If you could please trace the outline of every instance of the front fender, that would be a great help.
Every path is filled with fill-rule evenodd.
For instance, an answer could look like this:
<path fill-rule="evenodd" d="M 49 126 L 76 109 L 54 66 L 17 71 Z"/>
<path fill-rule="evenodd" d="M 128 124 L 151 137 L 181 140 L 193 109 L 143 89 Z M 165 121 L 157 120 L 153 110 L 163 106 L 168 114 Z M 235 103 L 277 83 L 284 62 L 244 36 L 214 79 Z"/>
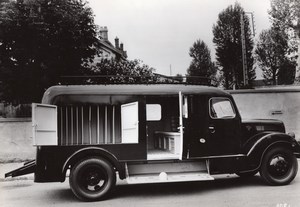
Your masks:
<path fill-rule="evenodd" d="M 293 137 L 290 136 L 290 135 L 278 132 L 264 132 L 254 136 L 244 145 L 243 149 L 243 153 L 247 155 L 248 168 L 249 166 L 251 170 L 258 170 L 261 164 L 262 159 L 265 153 L 271 148 L 277 146 L 285 147 L 290 150 L 296 154 L 300 153 L 300 146 Z"/>

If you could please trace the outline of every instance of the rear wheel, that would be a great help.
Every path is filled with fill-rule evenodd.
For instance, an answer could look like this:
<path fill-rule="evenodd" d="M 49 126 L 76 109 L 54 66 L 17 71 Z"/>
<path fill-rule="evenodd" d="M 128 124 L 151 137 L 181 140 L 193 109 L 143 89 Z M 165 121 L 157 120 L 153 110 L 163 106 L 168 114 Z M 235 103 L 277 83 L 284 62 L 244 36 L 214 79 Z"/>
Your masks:
<path fill-rule="evenodd" d="M 277 148 L 273 148 L 267 152 L 263 158 L 261 167 L 260 172 L 261 177 L 269 184 L 274 185 L 285 185 L 290 183 L 295 177 L 297 173 L 298 169 L 298 165 L 296 157 L 293 154 L 290 149 L 279 147 L 275 147 Z"/>
<path fill-rule="evenodd" d="M 95 157 L 86 159 L 79 162 L 72 168 L 69 179 L 70 186 L 73 192 L 79 199 L 87 201 L 92 201 L 101 200 L 105 198 L 113 188 L 116 182 L 116 175 L 114 170 L 110 163 L 103 159 Z"/>

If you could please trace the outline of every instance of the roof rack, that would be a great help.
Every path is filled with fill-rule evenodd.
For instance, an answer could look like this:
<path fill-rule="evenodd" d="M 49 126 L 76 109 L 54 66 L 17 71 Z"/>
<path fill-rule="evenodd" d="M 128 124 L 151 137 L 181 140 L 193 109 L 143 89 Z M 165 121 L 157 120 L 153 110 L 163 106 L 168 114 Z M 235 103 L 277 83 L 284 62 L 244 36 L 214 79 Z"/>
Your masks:
<path fill-rule="evenodd" d="M 206 77 L 196 76 L 167 76 L 159 74 L 156 74 L 147 76 L 123 75 L 85 75 L 65 76 L 61 76 L 60 84 L 65 85 L 72 85 L 103 84 L 107 85 L 122 84 L 174 84 L 197 85 L 211 85 L 211 79 Z"/>

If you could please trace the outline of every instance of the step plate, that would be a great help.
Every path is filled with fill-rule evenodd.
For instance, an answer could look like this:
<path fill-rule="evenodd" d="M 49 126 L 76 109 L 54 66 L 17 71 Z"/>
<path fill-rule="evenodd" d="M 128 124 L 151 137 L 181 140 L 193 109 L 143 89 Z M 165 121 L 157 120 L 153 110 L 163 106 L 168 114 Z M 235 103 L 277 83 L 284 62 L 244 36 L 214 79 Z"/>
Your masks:
<path fill-rule="evenodd" d="M 197 173 L 194 172 L 190 173 L 171 173 L 167 174 L 163 173 L 159 174 L 137 175 L 131 176 L 126 179 L 128 184 L 133 184 L 152 183 L 159 183 L 178 182 L 197 181 L 203 181 L 214 180 L 214 178 L 208 174 L 206 173 Z"/>

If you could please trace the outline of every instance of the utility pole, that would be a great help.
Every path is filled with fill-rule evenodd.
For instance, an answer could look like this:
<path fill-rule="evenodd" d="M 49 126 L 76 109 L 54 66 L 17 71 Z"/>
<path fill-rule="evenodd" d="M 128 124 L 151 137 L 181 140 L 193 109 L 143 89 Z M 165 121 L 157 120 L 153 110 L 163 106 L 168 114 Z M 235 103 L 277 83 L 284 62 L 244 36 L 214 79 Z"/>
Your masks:
<path fill-rule="evenodd" d="M 297 24 L 294 28 L 296 32 L 296 35 L 298 39 L 298 54 L 297 63 L 296 72 L 295 79 L 296 81 L 300 81 L 300 19 L 298 19 L 298 23 Z"/>
<path fill-rule="evenodd" d="M 244 15 L 242 12 L 240 16 L 241 32 L 241 36 L 242 50 L 242 54 L 243 70 L 243 81 L 245 87 L 248 83 L 247 76 L 247 55 L 245 36 L 244 19 Z"/>
<path fill-rule="evenodd" d="M 240 15 L 241 33 L 242 52 L 243 70 L 243 80 L 244 86 L 248 85 L 247 66 L 247 54 L 246 41 L 245 32 L 244 17 L 244 13 L 243 11 Z M 245 12 L 245 14 L 250 14 L 251 16 L 252 26 L 253 32 L 253 36 L 255 36 L 255 32 L 254 17 L 253 12 Z"/>

